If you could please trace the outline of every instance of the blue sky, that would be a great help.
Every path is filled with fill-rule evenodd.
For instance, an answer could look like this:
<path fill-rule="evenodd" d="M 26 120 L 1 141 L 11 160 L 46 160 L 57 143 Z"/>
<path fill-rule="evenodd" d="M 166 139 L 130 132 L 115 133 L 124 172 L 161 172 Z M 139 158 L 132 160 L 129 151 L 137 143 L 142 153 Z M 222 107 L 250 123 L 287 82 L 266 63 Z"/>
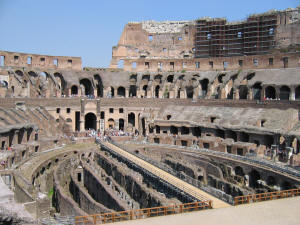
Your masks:
<path fill-rule="evenodd" d="M 112 46 L 116 45 L 118 41 L 124 26 L 128 21 L 157 20 L 192 20 L 203 16 L 218 17 L 226 17 L 229 21 L 245 19 L 249 14 L 265 12 L 271 9 L 283 9 L 300 5 L 299 0 L 228 0 L 224 1 L 218 0 L 186 0 L 182 1 L 158 0 L 108 0 L 104 1 L 98 0 L 0 0 L 0 50 L 12 51 L 41 54 L 68 56 L 82 56 L 83 66 L 104 67 L 108 67 L 111 58 Z"/>

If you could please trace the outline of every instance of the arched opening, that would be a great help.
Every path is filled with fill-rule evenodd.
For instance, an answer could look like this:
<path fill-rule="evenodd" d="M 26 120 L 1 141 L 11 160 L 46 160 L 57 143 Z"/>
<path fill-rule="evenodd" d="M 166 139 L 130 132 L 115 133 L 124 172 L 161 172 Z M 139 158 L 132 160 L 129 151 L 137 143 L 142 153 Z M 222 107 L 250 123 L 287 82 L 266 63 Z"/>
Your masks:
<path fill-rule="evenodd" d="M 96 84 L 97 93 L 97 97 L 103 97 L 103 85 L 102 80 L 100 76 L 101 75 L 96 74 L 95 76 L 94 74 L 94 79 L 97 81 Z"/>
<path fill-rule="evenodd" d="M 240 141 L 243 142 L 249 142 L 249 135 L 247 133 L 241 132 L 240 135 Z"/>
<path fill-rule="evenodd" d="M 295 90 L 295 98 L 296 100 L 300 100 L 300 86 L 297 86 Z"/>
<path fill-rule="evenodd" d="M 239 89 L 239 99 L 247 99 L 248 91 L 248 90 L 247 86 L 243 85 L 241 85 Z"/>
<path fill-rule="evenodd" d="M 174 77 L 174 75 L 169 75 L 167 78 L 167 82 L 172 83 L 173 83 Z"/>
<path fill-rule="evenodd" d="M 290 88 L 287 86 L 282 86 L 280 89 L 280 94 L 279 96 L 280 100 L 289 100 L 290 92 Z"/>
<path fill-rule="evenodd" d="M 120 118 L 119 121 L 119 130 L 125 131 L 124 130 L 124 119 Z"/>
<path fill-rule="evenodd" d="M 160 83 L 162 78 L 162 77 L 163 76 L 159 74 L 155 76 L 154 79 L 155 80 L 159 81 Z"/>
<path fill-rule="evenodd" d="M 159 91 L 160 87 L 158 84 L 155 88 L 155 97 L 158 98 L 159 98 Z"/>
<path fill-rule="evenodd" d="M 225 137 L 225 131 L 220 129 L 217 129 L 216 132 L 216 136 L 224 139 Z"/>
<path fill-rule="evenodd" d="M 265 143 L 264 144 L 268 147 L 270 148 L 271 146 L 274 142 L 274 137 L 270 135 L 266 135 L 264 138 Z"/>
<path fill-rule="evenodd" d="M 91 81 L 88 79 L 85 78 L 80 80 L 80 84 L 83 85 L 84 89 L 84 93 L 81 94 L 88 96 L 89 95 L 93 95 L 93 89 Z"/>
<path fill-rule="evenodd" d="M 128 124 L 131 124 L 133 128 L 134 126 L 135 128 L 135 114 L 134 113 L 130 113 L 129 115 L 128 113 Z"/>
<path fill-rule="evenodd" d="M 258 182 L 256 181 L 260 180 L 260 176 L 259 172 L 255 171 L 257 170 L 252 170 L 249 175 L 249 186 L 253 188 L 258 188 L 259 186 Z"/>
<path fill-rule="evenodd" d="M 236 167 L 235 168 L 235 175 L 242 176 L 244 176 L 245 175 L 243 170 L 242 167 L 238 166 Z"/>
<path fill-rule="evenodd" d="M 176 135 L 178 134 L 178 128 L 174 126 L 171 126 L 170 129 L 170 133 Z"/>
<path fill-rule="evenodd" d="M 184 135 L 189 134 L 189 128 L 184 126 L 182 126 L 181 129 L 181 134 Z"/>
<path fill-rule="evenodd" d="M 281 185 L 281 190 L 287 190 L 292 189 L 292 187 L 291 183 L 290 183 L 286 181 L 284 181 Z"/>
<path fill-rule="evenodd" d="M 200 83 L 202 91 L 202 96 L 205 97 L 207 93 L 208 89 L 208 81 L 209 83 L 208 79 L 204 78 L 206 79 L 201 80 Z"/>
<path fill-rule="evenodd" d="M 236 132 L 229 130 L 227 132 L 227 136 L 226 134 L 227 138 L 231 138 L 232 139 L 236 142 L 237 140 L 237 136 Z"/>
<path fill-rule="evenodd" d="M 268 99 L 276 99 L 276 91 L 274 87 L 270 86 L 268 86 L 267 88 L 266 86 L 265 93 L 265 97 Z"/>
<path fill-rule="evenodd" d="M 256 100 L 261 100 L 261 92 L 262 88 L 261 83 L 255 83 L 252 88 L 253 88 L 253 99 Z"/>
<path fill-rule="evenodd" d="M 136 90 L 136 88 L 137 90 L 136 85 L 130 85 L 129 92 L 129 96 L 131 97 L 135 97 L 137 92 Z"/>
<path fill-rule="evenodd" d="M 32 77 L 37 78 L 38 76 L 38 74 L 32 71 L 29 71 L 28 74 Z"/>
<path fill-rule="evenodd" d="M 71 95 L 78 95 L 78 87 L 75 85 L 74 84 L 71 88 Z"/>
<path fill-rule="evenodd" d="M 272 176 L 268 176 L 266 182 L 268 186 L 273 186 L 277 185 L 276 179 Z"/>
<path fill-rule="evenodd" d="M 226 74 L 220 74 L 218 77 L 218 81 L 219 83 L 223 83 L 223 79 L 225 75 Z"/>
<path fill-rule="evenodd" d="M 201 135 L 201 127 L 192 127 L 192 132 L 193 136 L 200 137 Z"/>
<path fill-rule="evenodd" d="M 143 75 L 142 78 L 142 80 L 145 80 L 149 81 L 150 79 L 150 75 Z"/>
<path fill-rule="evenodd" d="M 85 130 L 87 130 L 91 129 L 96 130 L 96 115 L 93 113 L 87 113 L 85 116 Z"/>
<path fill-rule="evenodd" d="M 125 88 L 121 86 L 117 89 L 117 95 L 120 97 L 125 97 Z"/>
<path fill-rule="evenodd" d="M 110 118 L 108 120 L 108 126 L 111 130 L 112 129 L 116 126 L 115 125 L 114 119 Z"/>
<path fill-rule="evenodd" d="M 231 88 L 227 95 L 227 99 L 233 99 L 233 88 Z"/>
<path fill-rule="evenodd" d="M 66 83 L 61 73 L 56 72 L 55 74 L 54 72 L 54 76 L 56 80 L 56 82 L 57 82 L 62 95 L 66 93 L 64 93 L 65 91 Z"/>
<path fill-rule="evenodd" d="M 23 72 L 19 70 L 15 71 L 15 73 L 19 76 L 23 76 Z"/>
<path fill-rule="evenodd" d="M 193 94 L 194 94 L 193 90 L 193 86 L 187 86 L 186 89 L 187 98 L 193 98 Z"/>
<path fill-rule="evenodd" d="M 143 88 L 145 98 L 147 95 L 147 93 L 148 85 L 144 85 Z"/>

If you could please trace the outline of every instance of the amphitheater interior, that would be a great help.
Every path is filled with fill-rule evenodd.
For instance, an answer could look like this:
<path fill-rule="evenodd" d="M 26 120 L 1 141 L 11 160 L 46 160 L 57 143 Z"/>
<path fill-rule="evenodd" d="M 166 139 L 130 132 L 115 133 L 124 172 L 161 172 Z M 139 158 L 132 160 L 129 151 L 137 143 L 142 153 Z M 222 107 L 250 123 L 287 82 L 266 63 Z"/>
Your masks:
<path fill-rule="evenodd" d="M 116 153 L 108 145 L 116 146 L 133 156 L 190 184 L 227 205 L 234 204 L 234 197 L 238 196 L 300 188 L 300 123 L 299 119 L 300 99 L 300 7 L 293 9 L 269 12 L 250 16 L 244 21 L 231 23 L 219 18 L 201 18 L 194 21 L 132 22 L 126 24 L 117 46 L 113 46 L 113 55 L 109 68 L 82 68 L 81 57 L 56 56 L 0 51 L 0 171 L 1 177 L 0 224 L 16 224 L 21 221 L 25 224 L 74 224 L 74 217 L 188 203 L 211 198 L 206 196 L 200 197 L 184 191 L 148 170 L 131 159 Z"/>

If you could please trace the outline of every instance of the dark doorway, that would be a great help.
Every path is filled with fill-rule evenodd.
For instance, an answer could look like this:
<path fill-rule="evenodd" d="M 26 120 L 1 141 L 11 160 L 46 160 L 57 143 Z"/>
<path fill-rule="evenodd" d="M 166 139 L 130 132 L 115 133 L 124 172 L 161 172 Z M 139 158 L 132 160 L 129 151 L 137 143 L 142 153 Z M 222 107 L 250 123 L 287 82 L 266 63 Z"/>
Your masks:
<path fill-rule="evenodd" d="M 124 119 L 120 118 L 119 121 L 119 130 L 125 131 L 124 130 Z"/>
<path fill-rule="evenodd" d="M 265 97 L 269 99 L 276 99 L 276 91 L 274 87 L 270 86 L 268 86 L 267 88 L 266 86 L 265 93 Z"/>
<path fill-rule="evenodd" d="M 78 95 L 78 87 L 75 85 L 74 84 L 71 88 L 71 95 Z"/>
<path fill-rule="evenodd" d="M 282 86 L 280 89 L 280 100 L 289 100 L 290 92 L 290 88 L 287 86 Z"/>
<path fill-rule="evenodd" d="M 81 94 L 87 95 L 91 95 L 93 94 L 93 90 L 91 81 L 90 80 L 85 78 L 85 79 L 80 80 L 80 84 L 83 85 L 85 90 L 84 93 Z"/>
<path fill-rule="evenodd" d="M 117 90 L 117 95 L 123 97 L 125 97 L 125 88 L 121 86 L 121 88 L 120 86 Z"/>
<path fill-rule="evenodd" d="M 134 126 L 135 128 L 135 114 L 134 113 L 130 113 L 129 115 L 128 113 L 128 124 L 131 124 L 133 128 Z"/>
<path fill-rule="evenodd" d="M 76 111 L 75 114 L 75 129 L 76 131 L 80 131 L 80 111 Z"/>
<path fill-rule="evenodd" d="M 85 130 L 93 129 L 96 130 L 96 115 L 93 113 L 89 113 L 85 115 Z"/>

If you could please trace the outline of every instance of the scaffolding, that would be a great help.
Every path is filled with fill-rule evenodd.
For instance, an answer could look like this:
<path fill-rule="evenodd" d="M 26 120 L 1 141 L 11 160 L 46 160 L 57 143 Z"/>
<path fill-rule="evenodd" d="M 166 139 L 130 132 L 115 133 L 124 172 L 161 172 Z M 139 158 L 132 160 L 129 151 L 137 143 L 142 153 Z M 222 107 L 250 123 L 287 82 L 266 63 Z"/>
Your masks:
<path fill-rule="evenodd" d="M 246 21 L 242 21 L 237 23 L 227 23 L 226 19 L 200 19 L 196 21 L 195 57 L 201 58 L 208 57 L 220 57 L 246 55 L 259 55 L 268 53 L 270 49 L 275 48 L 275 34 L 277 26 L 277 15 L 275 12 L 274 14 L 262 15 L 249 17 Z"/>

